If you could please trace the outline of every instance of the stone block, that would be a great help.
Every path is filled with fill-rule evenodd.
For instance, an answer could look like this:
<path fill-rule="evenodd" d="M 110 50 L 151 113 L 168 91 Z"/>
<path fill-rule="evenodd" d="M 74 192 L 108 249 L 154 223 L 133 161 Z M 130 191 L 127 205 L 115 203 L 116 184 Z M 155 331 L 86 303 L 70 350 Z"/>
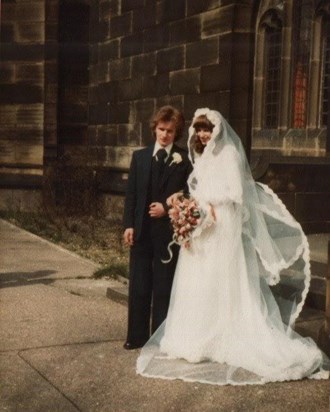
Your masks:
<path fill-rule="evenodd" d="M 94 125 L 93 126 L 89 125 L 87 131 L 87 144 L 89 147 L 98 145 L 97 144 L 98 130 L 98 126 Z"/>
<path fill-rule="evenodd" d="M 49 0 L 45 2 L 45 17 L 48 23 L 49 22 L 56 22 L 58 18 L 59 7 L 58 0 Z"/>
<path fill-rule="evenodd" d="M 4 138 L 8 136 L 3 136 L 3 132 L 0 138 L 0 160 L 2 164 L 9 163 L 15 163 L 16 159 L 15 158 L 15 150 L 16 142 L 14 138 Z M 0 181 L 1 183 L 1 178 Z"/>
<path fill-rule="evenodd" d="M 141 32 L 122 38 L 121 43 L 121 54 L 119 54 L 123 57 L 126 57 L 134 55 L 141 54 L 143 50 L 143 34 L 144 33 Z"/>
<path fill-rule="evenodd" d="M 185 0 L 167 1 L 169 0 L 162 0 L 157 2 L 157 23 L 166 23 L 174 21 L 183 19 L 185 16 Z"/>
<path fill-rule="evenodd" d="M 180 95 L 178 96 L 173 96 L 168 94 L 160 97 L 156 99 L 156 108 L 154 109 L 158 109 L 161 107 L 165 105 L 171 105 L 182 111 L 184 111 L 184 96 Z"/>
<path fill-rule="evenodd" d="M 103 146 L 114 146 L 118 144 L 118 126 L 116 125 L 101 125 L 103 126 L 98 126 L 97 138 L 95 143 L 98 145 Z"/>
<path fill-rule="evenodd" d="M 194 94 L 190 95 L 188 99 L 186 99 L 185 108 L 185 114 L 187 119 L 192 119 L 193 115 L 197 108 L 202 107 L 209 107 L 210 109 L 214 109 L 220 111 L 225 118 L 229 119 L 230 95 L 230 91 L 224 92 L 214 92 L 210 93 Z"/>
<path fill-rule="evenodd" d="M 251 47 L 252 49 L 254 44 L 253 41 L 253 34 L 247 33 L 234 33 L 230 36 L 232 40 L 232 57 L 233 61 L 241 63 L 242 62 L 246 62 L 254 60 L 251 55 Z"/>
<path fill-rule="evenodd" d="M 198 93 L 200 88 L 200 69 L 199 68 L 195 69 L 190 69 L 177 71 L 170 74 L 170 86 L 171 94 L 174 95 L 187 94 L 191 94 Z"/>
<path fill-rule="evenodd" d="M 108 20 L 111 16 L 111 11 L 110 13 L 111 8 L 110 1 L 101 0 L 100 2 L 99 0 L 99 17 L 105 20 Z"/>
<path fill-rule="evenodd" d="M 252 11 L 251 6 L 250 4 L 244 5 L 245 4 L 240 4 L 235 6 L 235 10 L 234 12 L 235 16 L 234 23 L 234 28 L 235 32 L 244 31 L 246 31 L 246 29 L 251 27 L 251 17 Z"/>
<path fill-rule="evenodd" d="M 13 83 L 15 80 L 15 64 L 8 62 L 0 62 L 0 83 L 2 84 L 9 83 Z"/>
<path fill-rule="evenodd" d="M 169 42 L 169 29 L 167 25 L 158 25 L 144 31 L 143 34 L 143 48 L 144 52 L 156 51 L 157 50 L 162 49 L 167 47 Z"/>
<path fill-rule="evenodd" d="M 108 109 L 106 104 L 96 104 L 94 105 L 90 105 L 89 108 L 89 114 L 88 118 L 89 120 L 89 124 L 94 125 L 103 124 L 107 124 L 108 122 Z"/>
<path fill-rule="evenodd" d="M 98 103 L 113 103 L 117 101 L 118 89 L 118 83 L 116 82 L 109 82 L 105 83 L 102 83 L 97 86 L 97 99 Z"/>
<path fill-rule="evenodd" d="M 16 74 L 16 79 L 18 82 L 21 81 L 29 82 L 33 84 L 43 84 L 44 78 L 44 64 L 42 63 L 37 63 L 35 64 L 19 64 L 17 65 Z"/>
<path fill-rule="evenodd" d="M 234 7 L 223 7 L 204 13 L 202 19 L 202 36 L 205 37 L 211 36 L 216 34 L 220 34 L 230 32 L 232 32 L 234 23 L 235 9 Z"/>
<path fill-rule="evenodd" d="M 120 145 L 131 146 L 139 146 L 141 142 L 141 123 L 137 123 L 135 124 L 120 124 L 118 127 L 118 144 Z"/>
<path fill-rule="evenodd" d="M 125 192 L 128 175 L 128 173 L 120 170 L 112 170 L 109 168 L 98 171 L 97 176 L 97 182 L 98 190 L 102 193 L 103 201 L 105 201 L 104 196 L 107 196 L 103 193 L 120 193 L 124 194 Z M 118 218 L 121 218 L 122 213 L 123 209 L 119 210 L 119 206 L 115 205 L 111 201 L 112 208 L 110 209 L 108 203 L 107 213 L 109 217 L 114 218 L 113 211 L 119 214 Z M 121 202 L 121 206 L 123 206 L 123 202 Z M 112 164 L 108 166 L 113 167 Z M 118 212 L 121 211 L 120 215 Z M 109 197 L 112 198 L 112 195 Z"/>
<path fill-rule="evenodd" d="M 193 42 L 201 39 L 201 20 L 200 16 L 194 16 L 184 20 L 172 23 L 170 23 L 170 44 L 171 46 Z"/>
<path fill-rule="evenodd" d="M 124 123 L 128 123 L 130 122 L 129 118 L 130 114 L 130 103 L 128 102 L 122 102 L 124 103 L 119 103 L 111 105 L 108 106 L 108 119 L 109 119 L 108 123 L 117 124 Z"/>
<path fill-rule="evenodd" d="M 58 26 L 57 22 L 51 23 L 52 22 L 47 22 L 45 25 L 45 40 L 48 42 L 56 42 L 58 38 Z"/>
<path fill-rule="evenodd" d="M 114 81 L 126 79 L 131 77 L 131 57 L 127 57 L 129 58 L 125 58 L 109 61 L 110 78 L 113 82 Z"/>
<path fill-rule="evenodd" d="M 22 126 L 16 128 L 16 134 L 15 139 L 18 146 L 31 145 L 36 145 L 43 144 L 43 128 L 39 127 L 38 129 L 37 125 L 35 128 L 22 125 Z M 17 151 L 17 148 L 14 150 Z"/>
<path fill-rule="evenodd" d="M 146 146 L 154 143 L 155 142 L 155 138 L 150 129 L 150 127 L 149 122 L 145 122 L 143 123 L 142 124 L 141 143 L 142 146 Z"/>
<path fill-rule="evenodd" d="M 26 2 L 20 2 L 16 4 L 16 14 L 15 19 L 16 17 L 17 21 L 24 22 L 22 21 L 31 22 L 44 22 L 45 20 L 45 5 L 43 1 L 30 1 Z"/>
<path fill-rule="evenodd" d="M 81 43 L 64 43 L 60 45 L 59 52 L 59 57 L 60 61 L 65 62 L 65 65 L 75 66 L 75 69 L 81 70 L 81 69 L 89 64 L 89 48 L 87 44 Z M 63 64 L 60 66 L 64 69 L 66 69 Z"/>
<path fill-rule="evenodd" d="M 6 184 L 5 188 L 2 188 L 0 192 L 0 210 L 10 210 L 35 213 L 35 211 L 40 209 L 43 201 L 41 189 L 42 183 L 42 176 L 34 175 L 22 175 L 16 174 L 13 176 L 11 175 L 1 176 L 0 181 L 6 180 Z"/>
<path fill-rule="evenodd" d="M 110 23 L 110 35 L 112 39 L 119 37 L 125 36 L 131 33 L 132 29 L 132 14 L 133 13 L 129 12 L 111 18 Z"/>
<path fill-rule="evenodd" d="M 60 121 L 61 123 L 80 124 L 86 124 L 88 119 L 87 110 L 87 105 L 85 104 L 74 104 L 71 102 L 66 102 L 60 106 L 59 111 L 59 115 Z"/>
<path fill-rule="evenodd" d="M 44 53 L 44 59 L 47 61 L 53 60 L 54 61 L 58 59 L 59 47 L 59 45 L 53 42 L 47 42 L 47 44 L 45 44 Z"/>
<path fill-rule="evenodd" d="M 124 100 L 134 100 L 138 99 L 142 97 L 142 92 L 143 80 L 140 76 L 139 78 L 124 80 L 118 83 L 118 96 L 119 100 L 123 101 Z"/>
<path fill-rule="evenodd" d="M 117 146 L 119 147 L 108 147 L 107 150 L 107 159 L 106 164 L 114 168 L 127 169 L 129 168 L 130 160 L 131 162 L 131 158 L 133 151 L 137 149 L 136 148 L 130 147 L 131 148 L 127 147 Z"/>
<path fill-rule="evenodd" d="M 238 62 L 232 61 L 231 66 L 231 74 L 232 84 L 236 86 L 234 87 L 241 88 L 248 88 L 251 82 L 252 77 L 253 73 L 253 60 L 245 62 Z"/>
<path fill-rule="evenodd" d="M 39 43 L 44 43 L 45 39 L 45 26 L 44 22 L 40 23 L 38 23 L 34 22 L 30 23 L 21 22 L 17 24 L 17 41 L 22 43 L 26 42 L 28 43 L 32 42 Z"/>
<path fill-rule="evenodd" d="M 223 60 L 230 60 L 236 58 L 236 56 L 233 56 L 233 52 L 234 42 L 233 37 L 234 37 L 232 33 L 228 33 L 220 36 L 218 37 L 219 41 L 219 60 L 220 64 Z"/>
<path fill-rule="evenodd" d="M 222 4 L 222 0 L 207 0 L 201 1 L 191 0 L 187 0 L 187 16 L 197 14 L 214 9 L 218 7 Z"/>
<path fill-rule="evenodd" d="M 40 44 L 27 44 L 5 43 L 1 43 L 1 57 L 2 61 L 7 61 L 11 60 L 12 61 L 42 61 L 44 58 L 44 45 Z"/>
<path fill-rule="evenodd" d="M 41 164 L 43 164 L 43 146 L 42 142 L 38 143 L 31 143 L 25 140 L 24 144 L 20 144 L 16 145 L 15 150 L 15 161 L 18 163 Z"/>
<path fill-rule="evenodd" d="M 296 217 L 298 221 L 313 222 L 330 221 L 330 208 L 325 206 L 330 204 L 330 193 L 329 191 L 325 193 L 296 193 Z M 321 204 L 324 207 L 320 207 Z"/>
<path fill-rule="evenodd" d="M 152 53 L 143 54 L 141 55 L 132 57 L 132 66 L 131 77 L 134 78 L 141 76 L 148 76 L 152 75 L 156 73 L 156 53 L 154 52 Z"/>
<path fill-rule="evenodd" d="M 17 11 L 17 7 L 16 3 L 10 2 L 2 2 L 1 7 L 1 20 L 5 22 L 15 22 L 16 20 Z"/>
<path fill-rule="evenodd" d="M 186 68 L 197 67 L 217 63 L 219 58 L 219 41 L 217 37 L 213 38 L 207 39 L 192 43 L 186 45 Z"/>
<path fill-rule="evenodd" d="M 44 119 L 44 127 L 55 129 L 56 129 L 58 121 L 58 117 L 57 114 L 58 114 L 57 105 L 53 104 L 52 105 L 48 104 L 45 108 Z"/>
<path fill-rule="evenodd" d="M 235 86 L 235 89 L 231 88 L 230 97 L 231 95 L 230 107 L 230 111 L 231 117 L 240 119 L 244 118 L 248 118 L 250 115 L 250 111 L 249 113 L 251 103 L 249 99 L 250 99 L 249 89 L 247 88 L 236 88 Z"/>
<path fill-rule="evenodd" d="M 104 63 L 100 63 L 97 67 L 97 83 L 102 83 L 109 82 L 110 80 L 110 70 L 109 63 L 107 62 L 102 62 Z"/>
<path fill-rule="evenodd" d="M 164 73 L 159 75 L 146 77 L 143 78 L 143 85 L 142 94 L 144 98 L 147 97 L 158 97 L 163 96 L 169 94 L 170 90 L 169 85 L 169 75 L 168 73 Z"/>
<path fill-rule="evenodd" d="M 131 113 L 130 119 L 132 119 L 132 123 L 142 123 L 147 122 L 148 124 L 150 120 L 154 113 L 155 109 L 155 100 L 153 99 L 145 99 L 134 102 L 133 106 L 131 109 Z"/>
<path fill-rule="evenodd" d="M 94 26 L 95 39 L 93 35 L 89 36 L 92 37 L 91 41 L 95 41 L 102 42 L 106 40 L 110 39 L 110 20 L 101 20 L 97 22 L 97 24 L 96 29 Z"/>
<path fill-rule="evenodd" d="M 44 105 L 42 104 L 34 104 L 28 105 L 22 104 L 24 105 L 17 105 L 16 108 L 16 120 L 17 124 L 32 125 L 33 127 L 38 126 L 42 128 L 42 126 L 44 118 Z"/>
<path fill-rule="evenodd" d="M 16 30 L 16 28 L 14 23 L 10 23 L 2 22 L 0 29 L 0 34 L 1 42 L 14 42 L 16 39 L 16 34 L 15 36 Z"/>
<path fill-rule="evenodd" d="M 185 59 L 184 45 L 180 46 L 164 49 L 166 50 L 159 50 L 157 53 L 157 72 L 160 73 L 174 71 L 184 69 Z"/>
<path fill-rule="evenodd" d="M 115 39 L 117 40 L 108 41 L 99 45 L 98 49 L 99 55 L 99 60 L 102 61 L 106 61 L 118 58 L 119 56 L 119 40 Z"/>
<path fill-rule="evenodd" d="M 221 64 L 217 64 L 208 66 L 201 67 L 201 77 L 200 88 L 201 92 L 220 91 L 230 90 L 231 86 L 231 62 L 227 60 L 228 61 L 222 61 Z"/>
<path fill-rule="evenodd" d="M 23 82 L 12 84 L 6 84 L 2 85 L 0 97 L 0 102 L 4 103 L 29 104 L 38 103 L 43 101 L 43 88 L 39 86 Z"/>
<path fill-rule="evenodd" d="M 58 78 L 58 66 L 56 61 L 48 61 L 44 63 L 45 69 L 45 79 L 47 83 L 57 84 Z"/>
<path fill-rule="evenodd" d="M 144 7 L 144 0 L 121 0 L 121 11 L 122 13 L 139 8 Z"/>
<path fill-rule="evenodd" d="M 150 27 L 154 26 L 156 22 L 156 2 L 153 0 L 147 0 L 146 4 L 144 8 L 135 9 L 133 12 L 132 28 L 133 32 L 135 32 L 143 30 Z"/>

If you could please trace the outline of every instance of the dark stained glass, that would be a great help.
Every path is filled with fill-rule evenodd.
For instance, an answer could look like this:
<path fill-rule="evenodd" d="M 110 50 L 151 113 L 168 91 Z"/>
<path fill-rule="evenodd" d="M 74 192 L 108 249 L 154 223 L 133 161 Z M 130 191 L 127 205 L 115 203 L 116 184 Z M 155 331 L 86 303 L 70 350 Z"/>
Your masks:
<path fill-rule="evenodd" d="M 266 67 L 265 102 L 265 128 L 277 128 L 278 124 L 279 112 L 280 84 L 281 52 L 282 32 L 281 28 L 272 28 L 268 27 L 266 30 Z"/>
<path fill-rule="evenodd" d="M 309 0 L 296 0 L 294 5 L 293 50 L 294 54 L 293 59 L 293 108 L 293 128 L 303 128 L 306 126 L 307 118 L 308 86 L 311 39 L 311 35 L 313 14 L 313 1 Z"/>

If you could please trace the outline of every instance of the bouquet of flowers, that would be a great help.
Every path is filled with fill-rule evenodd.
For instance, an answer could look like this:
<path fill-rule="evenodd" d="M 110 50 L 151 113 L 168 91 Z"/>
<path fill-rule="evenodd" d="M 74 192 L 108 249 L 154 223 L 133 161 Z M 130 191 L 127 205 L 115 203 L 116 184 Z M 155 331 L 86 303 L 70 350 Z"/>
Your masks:
<path fill-rule="evenodd" d="M 172 207 L 169 211 L 170 220 L 174 230 L 173 239 L 174 242 L 180 245 L 188 248 L 190 245 L 190 241 L 192 234 L 195 229 L 199 224 L 202 217 L 202 213 L 197 204 L 196 200 L 191 197 L 183 195 L 179 195 L 174 201 Z"/>
<path fill-rule="evenodd" d="M 172 206 L 168 213 L 169 213 L 170 220 L 174 230 L 173 239 L 168 246 L 168 250 L 170 257 L 167 261 L 162 260 L 163 263 L 169 263 L 173 256 L 171 249 L 172 244 L 177 244 L 184 247 L 189 248 L 191 239 L 194 231 L 204 220 L 205 214 L 198 206 L 196 200 L 189 196 L 182 194 L 173 200 Z"/>

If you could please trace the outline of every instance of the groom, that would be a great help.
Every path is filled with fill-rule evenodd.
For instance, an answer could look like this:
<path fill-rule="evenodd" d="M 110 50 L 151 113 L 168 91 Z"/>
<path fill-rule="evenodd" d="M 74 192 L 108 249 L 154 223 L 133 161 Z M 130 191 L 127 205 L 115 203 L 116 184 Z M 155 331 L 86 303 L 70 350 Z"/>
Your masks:
<path fill-rule="evenodd" d="M 172 106 L 163 106 L 153 117 L 150 124 L 152 132 L 155 138 L 155 143 L 145 148 L 134 152 L 131 163 L 127 188 L 124 212 L 124 242 L 130 246 L 130 271 L 128 317 L 128 327 L 127 340 L 124 345 L 125 349 L 135 349 L 143 346 L 150 337 L 150 316 L 151 318 L 151 334 L 157 329 L 166 317 L 168 308 L 173 278 L 178 255 L 178 247 L 173 248 L 173 258 L 167 265 L 161 261 L 169 259 L 169 254 L 167 248 L 172 239 L 173 232 L 169 220 L 166 199 L 172 194 L 185 188 L 187 179 L 191 171 L 191 165 L 185 151 L 174 144 L 175 140 L 181 136 L 184 126 L 184 119 L 183 114 Z"/>

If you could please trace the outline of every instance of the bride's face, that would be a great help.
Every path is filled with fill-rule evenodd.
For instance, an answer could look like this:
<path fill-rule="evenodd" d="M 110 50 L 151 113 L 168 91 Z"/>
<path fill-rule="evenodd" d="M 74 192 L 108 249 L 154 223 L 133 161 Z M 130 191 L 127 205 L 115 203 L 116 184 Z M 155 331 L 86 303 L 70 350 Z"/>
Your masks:
<path fill-rule="evenodd" d="M 211 132 L 209 129 L 205 128 L 199 128 L 196 130 L 196 134 L 199 139 L 204 146 L 207 145 L 208 142 L 211 138 Z"/>

